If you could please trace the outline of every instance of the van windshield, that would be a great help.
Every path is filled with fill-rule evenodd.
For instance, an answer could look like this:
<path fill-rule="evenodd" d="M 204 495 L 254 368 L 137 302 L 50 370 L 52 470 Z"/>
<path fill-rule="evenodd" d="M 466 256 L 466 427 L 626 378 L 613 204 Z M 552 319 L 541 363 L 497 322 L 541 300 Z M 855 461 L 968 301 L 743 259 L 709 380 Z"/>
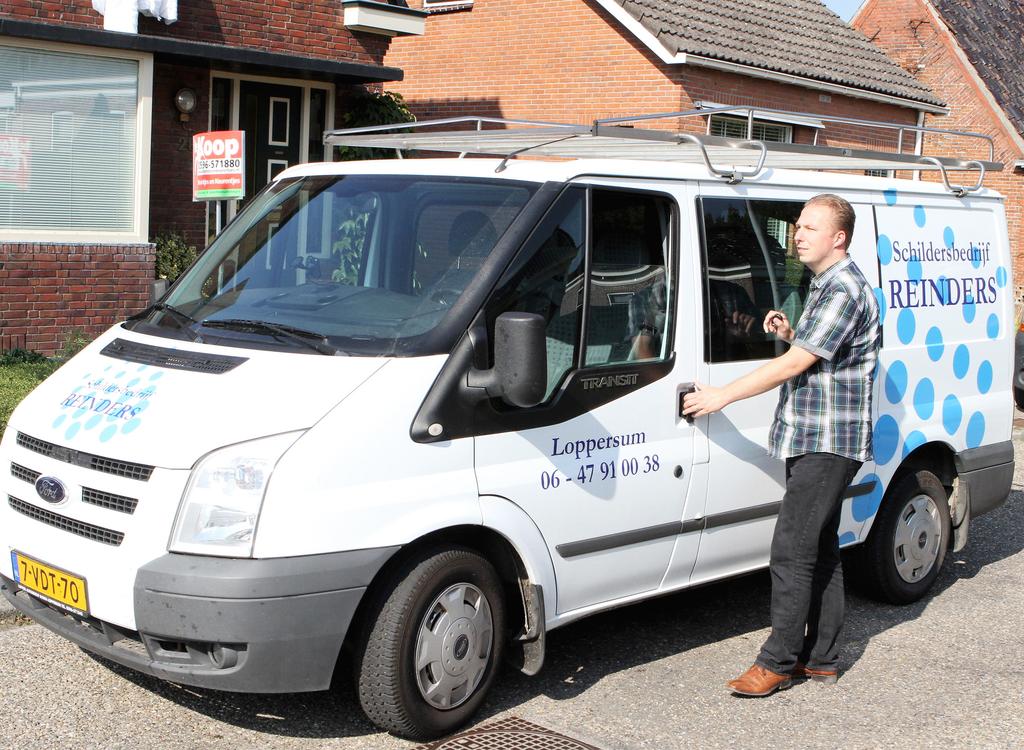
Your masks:
<path fill-rule="evenodd" d="M 328 175 L 280 181 L 261 193 L 224 231 L 162 301 L 138 317 L 134 324 L 151 333 L 221 344 L 370 356 L 427 353 L 420 345 L 445 318 L 507 228 L 533 194 L 537 185 L 507 181 L 451 177 L 376 175 Z"/>

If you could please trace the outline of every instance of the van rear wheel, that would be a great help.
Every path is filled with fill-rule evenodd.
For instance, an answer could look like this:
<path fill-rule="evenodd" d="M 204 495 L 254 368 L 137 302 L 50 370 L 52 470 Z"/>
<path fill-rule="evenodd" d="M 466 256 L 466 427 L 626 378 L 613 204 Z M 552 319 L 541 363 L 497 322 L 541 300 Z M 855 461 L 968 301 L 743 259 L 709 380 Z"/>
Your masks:
<path fill-rule="evenodd" d="M 502 656 L 505 612 L 500 581 L 492 565 L 476 551 L 460 547 L 435 550 L 411 561 L 396 574 L 371 613 L 369 625 L 356 666 L 357 691 L 362 708 L 373 722 L 389 732 L 413 739 L 429 739 L 450 733 L 466 722 L 479 707 L 491 685 Z"/>
<path fill-rule="evenodd" d="M 869 593 L 882 600 L 904 605 L 918 600 L 930 589 L 938 575 L 948 549 L 951 530 L 947 492 L 937 477 L 929 471 L 918 470 L 903 477 L 895 484 L 880 507 L 874 526 L 859 561 L 862 566 L 858 576 Z"/>

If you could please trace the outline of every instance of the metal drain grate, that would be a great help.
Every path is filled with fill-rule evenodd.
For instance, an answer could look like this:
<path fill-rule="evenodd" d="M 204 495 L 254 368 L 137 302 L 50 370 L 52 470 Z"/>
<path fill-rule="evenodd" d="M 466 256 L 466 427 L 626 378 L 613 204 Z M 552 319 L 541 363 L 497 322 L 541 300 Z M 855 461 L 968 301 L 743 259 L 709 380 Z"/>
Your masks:
<path fill-rule="evenodd" d="M 468 730 L 443 740 L 422 746 L 416 750 L 601 750 L 594 746 L 515 717 L 509 718 Z"/>

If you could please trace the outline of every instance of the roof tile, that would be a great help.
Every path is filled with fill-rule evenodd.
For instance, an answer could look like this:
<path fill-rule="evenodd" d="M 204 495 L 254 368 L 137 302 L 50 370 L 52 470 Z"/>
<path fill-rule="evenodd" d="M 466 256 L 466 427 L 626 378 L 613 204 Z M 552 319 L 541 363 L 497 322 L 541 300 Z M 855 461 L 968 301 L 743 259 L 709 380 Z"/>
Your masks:
<path fill-rule="evenodd" d="M 615 0 L 673 53 L 683 53 L 736 63 L 824 82 L 837 84 L 935 105 L 943 104 L 928 87 L 896 64 L 862 34 L 845 23 L 819 0 L 635 0 Z"/>
<path fill-rule="evenodd" d="M 1018 0 L 931 0 L 975 69 L 1018 132 L 1024 135 L 1024 69 L 1020 64 L 1021 53 L 1024 48 L 1024 5 Z"/>

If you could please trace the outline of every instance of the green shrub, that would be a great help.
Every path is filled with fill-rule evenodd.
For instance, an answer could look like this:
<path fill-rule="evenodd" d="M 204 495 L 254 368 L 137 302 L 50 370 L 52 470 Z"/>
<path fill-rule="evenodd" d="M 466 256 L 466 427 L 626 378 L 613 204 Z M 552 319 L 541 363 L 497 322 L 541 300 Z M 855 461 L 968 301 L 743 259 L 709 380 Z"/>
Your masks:
<path fill-rule="evenodd" d="M 45 356 L 38 352 L 19 348 L 12 349 L 0 352 L 0 366 L 12 365 L 28 363 L 37 363 L 47 361 Z"/>
<path fill-rule="evenodd" d="M 343 128 L 365 127 L 415 121 L 415 117 L 410 110 L 399 93 L 387 91 L 377 92 L 358 89 L 346 96 L 344 104 L 344 114 L 338 127 Z M 338 160 L 343 161 L 394 158 L 395 152 L 387 149 L 357 148 L 338 146 L 336 151 Z"/>
<path fill-rule="evenodd" d="M 29 361 L 18 363 L 0 364 L 0 436 L 2 436 L 10 416 L 16 406 L 32 389 L 46 378 L 59 366 L 57 362 L 43 358 L 42 361 Z"/>
<path fill-rule="evenodd" d="M 172 282 L 191 265 L 197 256 L 198 252 L 195 246 L 188 244 L 183 235 L 177 232 L 170 231 L 158 233 L 153 241 L 156 247 L 156 278 L 164 278 Z"/>

